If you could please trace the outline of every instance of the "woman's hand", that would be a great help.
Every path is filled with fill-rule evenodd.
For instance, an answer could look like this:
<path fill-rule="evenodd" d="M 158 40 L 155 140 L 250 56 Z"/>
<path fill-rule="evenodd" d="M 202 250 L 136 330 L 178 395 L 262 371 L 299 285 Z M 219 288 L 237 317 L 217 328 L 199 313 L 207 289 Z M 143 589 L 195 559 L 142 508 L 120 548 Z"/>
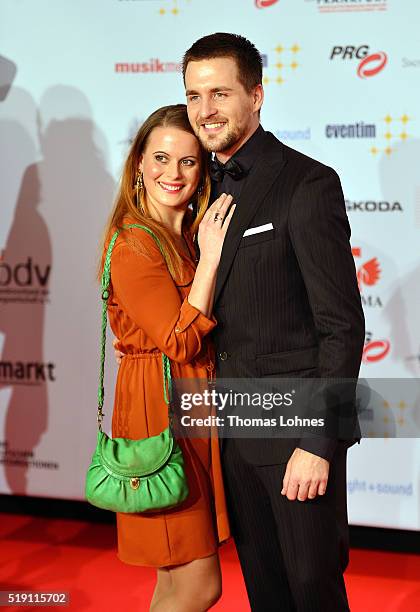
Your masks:
<path fill-rule="evenodd" d="M 198 243 L 200 251 L 200 262 L 204 263 L 209 266 L 217 268 L 219 264 L 224 239 L 236 205 L 232 205 L 228 213 L 228 209 L 231 204 L 233 199 L 231 195 L 222 194 L 207 210 L 199 226 L 198 233 Z"/>
<path fill-rule="evenodd" d="M 121 365 L 122 358 L 126 355 L 120 351 L 117 347 L 118 343 L 119 345 L 119 340 L 118 338 L 114 338 L 112 342 L 114 349 L 114 354 L 117 365 Z"/>

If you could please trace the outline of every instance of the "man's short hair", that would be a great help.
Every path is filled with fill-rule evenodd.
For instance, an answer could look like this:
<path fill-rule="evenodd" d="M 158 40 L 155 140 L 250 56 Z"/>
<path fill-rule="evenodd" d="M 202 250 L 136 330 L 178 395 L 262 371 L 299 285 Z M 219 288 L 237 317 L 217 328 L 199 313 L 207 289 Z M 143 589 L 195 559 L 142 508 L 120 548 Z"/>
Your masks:
<path fill-rule="evenodd" d="M 194 43 L 186 52 L 183 58 L 182 67 L 183 77 L 185 83 L 185 75 L 187 66 L 190 61 L 197 61 L 216 58 L 231 58 L 235 60 L 238 70 L 238 79 L 244 87 L 247 92 L 249 92 L 258 85 L 262 83 L 262 74 L 263 66 L 261 54 L 251 42 L 241 35 L 229 33 L 216 33 L 201 38 Z"/>

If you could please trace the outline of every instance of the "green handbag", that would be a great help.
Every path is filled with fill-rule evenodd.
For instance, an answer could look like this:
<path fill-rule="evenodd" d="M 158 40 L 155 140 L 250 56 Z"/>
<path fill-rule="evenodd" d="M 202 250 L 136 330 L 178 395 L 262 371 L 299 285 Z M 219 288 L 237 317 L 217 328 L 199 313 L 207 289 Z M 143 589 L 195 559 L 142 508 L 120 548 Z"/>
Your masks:
<path fill-rule="evenodd" d="M 172 433 L 172 411 L 171 406 L 172 386 L 170 364 L 169 358 L 162 353 L 164 399 L 168 406 L 168 427 L 158 435 L 144 439 L 136 440 L 121 438 L 110 438 L 102 429 L 104 394 L 104 373 L 107 315 L 107 304 L 111 273 L 111 256 L 119 231 L 115 231 L 107 250 L 101 282 L 103 303 L 102 311 L 101 355 L 97 418 L 98 426 L 97 444 L 86 477 L 85 496 L 90 503 L 100 508 L 123 513 L 138 513 L 158 511 L 176 506 L 185 500 L 189 494 L 182 451 Z M 143 229 L 153 237 L 162 252 L 162 248 L 154 233 L 147 227 L 136 224 L 122 226 L 126 229 L 133 227 Z"/>

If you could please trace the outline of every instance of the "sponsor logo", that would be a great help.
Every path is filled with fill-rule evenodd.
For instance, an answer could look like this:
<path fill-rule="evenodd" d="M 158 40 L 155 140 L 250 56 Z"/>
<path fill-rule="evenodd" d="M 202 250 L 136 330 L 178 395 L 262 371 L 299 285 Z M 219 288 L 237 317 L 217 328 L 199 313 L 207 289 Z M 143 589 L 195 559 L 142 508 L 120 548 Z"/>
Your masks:
<path fill-rule="evenodd" d="M 167 14 L 171 14 L 175 16 L 177 16 L 180 12 L 179 4 L 178 0 L 172 0 L 172 7 L 168 8 L 166 4 L 166 6 L 161 6 L 158 12 L 160 16 L 163 16 Z"/>
<path fill-rule="evenodd" d="M 360 63 L 357 69 L 357 74 L 360 78 L 364 78 L 373 76 L 379 73 L 385 66 L 387 62 L 387 55 L 383 51 L 374 53 L 369 56 L 365 57 Z"/>
<path fill-rule="evenodd" d="M 420 59 L 414 59 L 402 58 L 402 67 L 405 68 L 420 68 Z"/>
<path fill-rule="evenodd" d="M 0 361 L 0 382 L 4 384 L 31 386 L 38 386 L 45 382 L 55 382 L 56 378 L 54 372 L 56 365 L 53 363 L 31 362 L 20 362 Z"/>
<path fill-rule="evenodd" d="M 278 85 L 282 85 L 291 77 L 293 77 L 296 71 L 300 66 L 299 52 L 301 52 L 301 48 L 298 43 L 293 43 L 292 46 L 285 46 L 279 43 L 274 49 L 274 54 L 262 54 L 263 66 L 264 69 L 263 84 L 266 85 L 273 83 Z"/>
<path fill-rule="evenodd" d="M 360 291 L 363 285 L 371 286 L 377 283 L 381 275 L 381 271 L 379 262 L 377 258 L 373 257 L 362 264 L 357 270 L 357 277 Z M 354 257 L 361 257 L 361 250 L 358 246 L 352 249 L 352 253 Z"/>
<path fill-rule="evenodd" d="M 51 269 L 51 265 L 42 266 L 33 261 L 32 257 L 28 256 L 27 260 L 14 265 L 0 260 L 0 303 L 45 303 L 49 301 L 49 290 L 48 285 Z"/>
<path fill-rule="evenodd" d="M 387 10 L 387 0 L 304 0 L 307 2 L 313 2 L 321 13 L 330 13 L 337 12 L 335 13 L 358 12 L 383 11 Z"/>
<path fill-rule="evenodd" d="M 410 136 L 407 130 L 408 122 L 412 119 L 404 112 L 402 116 L 393 117 L 388 113 L 383 119 L 385 132 L 382 135 L 387 145 L 382 149 L 375 146 L 371 147 L 370 151 L 373 156 L 383 151 L 388 157 L 393 151 L 396 144 L 400 141 L 405 142 Z"/>
<path fill-rule="evenodd" d="M 386 53 L 382 51 L 378 51 L 370 54 L 368 45 L 353 46 L 349 45 L 347 46 L 334 46 L 330 54 L 330 60 L 335 60 L 339 58 L 342 60 L 352 60 L 356 59 L 361 60 L 356 71 L 358 77 L 363 79 L 374 76 L 383 70 L 387 63 L 388 59 Z"/>
<path fill-rule="evenodd" d="M 116 0 L 119 2 L 145 2 L 150 3 L 152 2 L 159 3 L 158 13 L 160 16 L 171 15 L 177 16 L 181 11 L 180 4 L 186 5 L 185 4 L 190 2 L 190 0 L 172 0 L 168 3 L 165 3 L 165 0 Z M 166 5 L 162 6 L 163 2 Z"/>
<path fill-rule="evenodd" d="M 153 58 L 145 62 L 121 62 L 115 63 L 114 68 L 115 73 L 122 74 L 134 73 L 141 74 L 176 72 L 181 72 L 183 66 L 178 62 L 164 62 L 157 58 Z"/>
<path fill-rule="evenodd" d="M 381 297 L 378 295 L 367 294 L 364 289 L 372 287 L 376 285 L 380 279 L 382 274 L 381 266 L 376 256 L 363 262 L 360 266 L 356 260 L 356 271 L 359 289 L 361 294 L 361 299 L 363 307 L 376 308 L 383 308 L 383 303 Z M 357 247 L 352 248 L 352 253 L 355 258 L 361 258 L 362 256 L 361 248 Z"/>
<path fill-rule="evenodd" d="M 8 441 L 0 441 L 0 464 L 23 467 L 27 468 L 27 467 L 43 469 L 52 469 L 57 470 L 61 466 L 55 461 L 41 459 L 37 459 L 33 449 L 19 449 L 11 447 Z"/>
<path fill-rule="evenodd" d="M 260 9 L 262 8 L 266 8 L 275 4 L 279 1 L 277 0 L 255 0 L 255 6 Z"/>
<path fill-rule="evenodd" d="M 327 124 L 325 131 L 326 138 L 376 138 L 376 131 L 377 129 L 375 124 L 365 124 L 363 121 L 352 124 Z"/>
<path fill-rule="evenodd" d="M 410 136 L 407 124 L 412 120 L 405 111 L 401 116 L 392 116 L 388 113 L 383 119 L 375 122 L 368 122 L 360 121 L 353 123 L 341 123 L 327 124 L 325 127 L 325 136 L 329 139 L 375 139 L 379 143 L 370 147 L 370 154 L 375 155 L 382 152 L 389 156 L 394 150 L 398 142 L 407 140 Z M 380 141 L 384 142 L 385 146 L 381 146 Z"/>
<path fill-rule="evenodd" d="M 383 339 L 378 340 L 373 338 L 373 333 L 367 330 L 365 338 L 365 344 L 363 349 L 362 358 L 362 362 L 366 364 L 370 363 L 374 363 L 382 360 L 386 358 L 390 351 L 391 346 L 389 340 Z"/>
<path fill-rule="evenodd" d="M 345 202 L 347 211 L 354 212 L 403 212 L 402 206 L 399 202 L 377 201 L 352 201 L 346 199 Z"/>
<path fill-rule="evenodd" d="M 308 127 L 304 129 L 300 129 L 288 130 L 287 129 L 277 130 L 274 133 L 277 138 L 282 141 L 290 141 L 307 140 L 311 140 L 311 129 L 312 128 Z"/>

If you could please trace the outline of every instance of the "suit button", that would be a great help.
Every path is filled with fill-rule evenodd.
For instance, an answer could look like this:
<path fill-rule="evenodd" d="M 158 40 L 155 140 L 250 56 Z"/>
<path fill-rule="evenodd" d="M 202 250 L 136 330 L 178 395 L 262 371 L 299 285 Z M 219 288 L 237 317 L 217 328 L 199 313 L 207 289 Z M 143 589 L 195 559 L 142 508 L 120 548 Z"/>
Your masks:
<path fill-rule="evenodd" d="M 219 358 L 223 361 L 224 361 L 228 359 L 228 355 L 227 352 L 223 352 L 219 353 Z"/>

